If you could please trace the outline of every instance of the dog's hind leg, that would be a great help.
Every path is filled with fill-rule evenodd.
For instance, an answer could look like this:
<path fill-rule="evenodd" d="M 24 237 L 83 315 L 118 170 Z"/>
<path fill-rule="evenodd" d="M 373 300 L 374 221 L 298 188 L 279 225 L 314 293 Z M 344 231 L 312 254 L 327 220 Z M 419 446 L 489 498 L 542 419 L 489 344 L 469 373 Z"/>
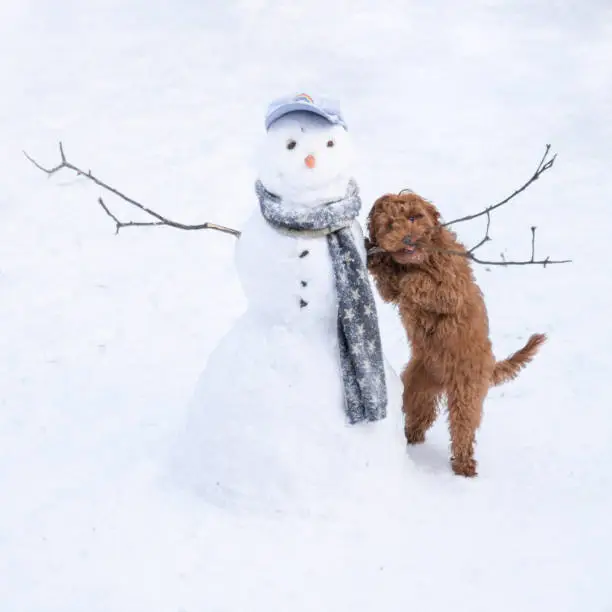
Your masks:
<path fill-rule="evenodd" d="M 465 385 L 449 389 L 448 400 L 448 411 L 451 440 L 451 465 L 455 474 L 470 477 L 477 476 L 477 463 L 474 457 L 475 434 L 481 422 L 483 405 L 487 392 L 487 384 L 477 385 L 466 381 Z"/>
<path fill-rule="evenodd" d="M 425 367 L 422 360 L 416 358 L 412 358 L 402 375 L 404 387 L 403 396 L 403 411 L 405 415 L 405 435 L 408 444 L 418 444 L 424 442 L 427 430 L 431 427 L 437 416 L 437 408 L 442 389 L 440 384 Z"/>

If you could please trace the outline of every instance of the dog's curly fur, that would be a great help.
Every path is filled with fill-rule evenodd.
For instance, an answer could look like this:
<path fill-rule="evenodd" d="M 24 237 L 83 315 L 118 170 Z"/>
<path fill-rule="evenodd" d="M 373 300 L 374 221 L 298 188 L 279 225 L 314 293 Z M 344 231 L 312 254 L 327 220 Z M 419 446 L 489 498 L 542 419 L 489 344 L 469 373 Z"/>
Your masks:
<path fill-rule="evenodd" d="M 404 385 L 403 402 L 406 440 L 410 445 L 424 442 L 426 433 L 437 417 L 439 400 L 445 395 L 447 399 L 451 440 L 451 465 L 456 475 L 471 476 L 477 475 L 477 463 L 474 458 L 475 433 L 481 422 L 483 402 L 490 387 L 512 380 L 534 356 L 547 337 L 543 334 L 533 334 L 524 347 L 505 360 L 496 362 L 489 337 L 489 322 L 483 296 L 474 278 L 464 245 L 457 241 L 456 235 L 441 225 L 439 212 L 433 204 L 413 193 L 387 194 L 376 201 L 369 215 L 367 248 L 378 247 L 368 258 L 368 266 L 383 301 L 397 304 L 411 345 L 411 358 L 402 375 Z"/>

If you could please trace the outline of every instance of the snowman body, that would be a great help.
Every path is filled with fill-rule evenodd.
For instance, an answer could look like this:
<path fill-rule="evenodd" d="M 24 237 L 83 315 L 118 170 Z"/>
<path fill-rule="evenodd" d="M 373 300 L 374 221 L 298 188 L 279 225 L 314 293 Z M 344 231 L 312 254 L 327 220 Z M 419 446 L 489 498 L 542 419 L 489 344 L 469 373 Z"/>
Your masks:
<path fill-rule="evenodd" d="M 326 237 L 312 237 L 284 234 L 270 226 L 257 209 L 248 220 L 236 247 L 235 258 L 236 268 L 250 309 L 271 322 L 284 323 L 295 327 L 310 326 L 316 321 L 335 324 L 337 316 L 336 293 L 333 269 Z M 355 221 L 352 228 L 356 243 L 363 246 L 363 236 L 359 224 Z M 336 333 L 335 327 L 332 335 Z"/>
<path fill-rule="evenodd" d="M 290 499 L 302 504 L 328 496 L 343 496 L 366 472 L 382 462 L 401 462 L 401 383 L 392 368 L 385 362 L 388 402 L 386 420 L 348 426 L 344 410 L 344 391 L 338 343 L 338 309 L 333 269 L 326 236 L 282 232 L 269 225 L 257 206 L 245 225 L 235 251 L 236 267 L 247 301 L 247 309 L 210 356 L 192 402 L 187 436 L 181 441 L 181 479 L 196 487 L 208 501 L 224 505 L 236 503 L 243 507 L 274 503 L 285 507 Z M 260 158 L 259 180 L 288 206 L 314 206 L 344 197 L 350 175 L 349 141 L 344 129 L 307 114 L 293 113 L 275 123 L 269 131 Z M 362 231 L 356 220 L 351 228 L 365 263 Z"/>

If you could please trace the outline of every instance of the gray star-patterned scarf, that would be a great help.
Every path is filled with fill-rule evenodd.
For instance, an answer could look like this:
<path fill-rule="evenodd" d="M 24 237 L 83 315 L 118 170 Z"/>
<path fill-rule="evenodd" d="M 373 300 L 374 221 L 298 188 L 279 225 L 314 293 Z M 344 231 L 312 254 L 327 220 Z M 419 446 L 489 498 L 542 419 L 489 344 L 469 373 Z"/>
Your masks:
<path fill-rule="evenodd" d="M 375 421 L 386 417 L 387 394 L 381 342 L 376 307 L 365 264 L 355 243 L 351 227 L 361 208 L 358 185 L 351 179 L 345 198 L 315 207 L 284 207 L 280 198 L 267 191 L 260 181 L 256 181 L 256 190 L 263 216 L 275 229 L 286 233 L 310 236 L 326 236 L 334 272 L 338 305 L 338 326 L 340 357 L 345 394 L 345 411 L 351 425 L 363 421 Z"/>

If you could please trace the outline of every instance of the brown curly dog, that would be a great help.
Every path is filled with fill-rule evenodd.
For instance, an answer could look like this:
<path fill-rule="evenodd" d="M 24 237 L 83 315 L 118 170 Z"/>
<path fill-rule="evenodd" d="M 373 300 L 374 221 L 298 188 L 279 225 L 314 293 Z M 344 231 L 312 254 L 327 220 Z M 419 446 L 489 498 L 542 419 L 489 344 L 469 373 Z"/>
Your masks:
<path fill-rule="evenodd" d="M 524 347 L 505 360 L 496 362 L 489 337 L 488 317 L 482 293 L 475 281 L 465 247 L 457 241 L 456 235 L 440 224 L 440 214 L 433 204 L 413 193 L 386 195 L 376 201 L 369 215 L 367 247 L 370 252 L 368 267 L 383 300 L 397 304 L 411 345 L 411 358 L 402 375 L 404 385 L 403 404 L 406 440 L 410 445 L 424 442 L 426 432 L 436 419 L 438 404 L 443 396 L 447 397 L 451 443 L 451 463 L 454 473 L 465 476 L 477 476 L 477 463 L 474 458 L 475 433 L 481 423 L 483 403 L 490 387 L 512 380 L 534 356 L 547 337 L 543 334 L 533 334 Z"/>

